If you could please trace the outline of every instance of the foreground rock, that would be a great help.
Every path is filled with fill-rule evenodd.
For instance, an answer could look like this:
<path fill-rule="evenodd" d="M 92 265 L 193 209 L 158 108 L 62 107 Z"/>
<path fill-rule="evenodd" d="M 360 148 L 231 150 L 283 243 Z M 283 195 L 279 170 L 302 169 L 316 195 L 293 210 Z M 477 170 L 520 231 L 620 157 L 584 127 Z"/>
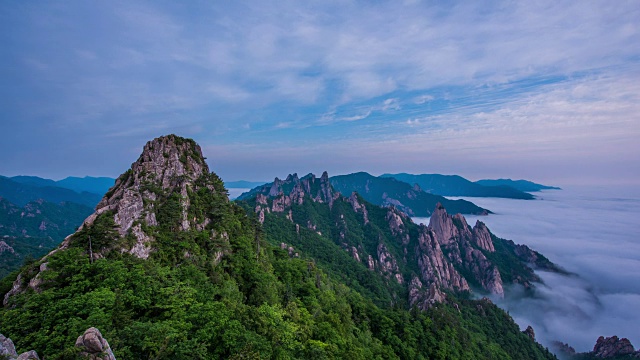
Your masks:
<path fill-rule="evenodd" d="M 0 359 L 23 360 L 40 360 L 36 352 L 32 350 L 18 355 L 12 340 L 0 334 Z"/>
<path fill-rule="evenodd" d="M 91 360 L 115 360 L 115 357 L 106 339 L 103 338 L 100 332 L 97 328 L 92 327 L 87 329 L 83 335 L 79 336 L 75 344 L 81 351 L 80 355 Z"/>

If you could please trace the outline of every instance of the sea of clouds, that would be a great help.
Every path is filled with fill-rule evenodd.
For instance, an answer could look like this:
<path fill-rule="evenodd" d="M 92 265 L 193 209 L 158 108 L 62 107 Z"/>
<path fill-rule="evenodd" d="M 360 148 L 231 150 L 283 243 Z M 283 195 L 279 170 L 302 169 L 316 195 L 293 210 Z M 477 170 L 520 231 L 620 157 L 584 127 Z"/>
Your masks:
<path fill-rule="evenodd" d="M 527 245 L 547 257 L 552 261 L 576 276 L 566 276 L 545 272 L 538 272 L 545 284 L 537 286 L 536 297 L 521 297 L 518 289 L 514 288 L 504 300 L 494 300 L 502 307 L 507 310 L 523 330 L 527 325 L 533 325 L 538 341 L 547 346 L 554 340 L 566 342 L 580 352 L 592 350 L 598 336 L 616 336 L 628 338 L 636 348 L 640 346 L 640 239 L 640 187 L 567 187 L 562 190 L 550 190 L 536 193 L 537 200 L 518 200 L 491 198 L 465 198 L 496 213 L 488 216 L 466 216 L 468 223 L 473 226 L 477 220 L 483 221 L 496 236 Z M 428 223 L 428 218 L 414 218 L 414 221 Z"/>

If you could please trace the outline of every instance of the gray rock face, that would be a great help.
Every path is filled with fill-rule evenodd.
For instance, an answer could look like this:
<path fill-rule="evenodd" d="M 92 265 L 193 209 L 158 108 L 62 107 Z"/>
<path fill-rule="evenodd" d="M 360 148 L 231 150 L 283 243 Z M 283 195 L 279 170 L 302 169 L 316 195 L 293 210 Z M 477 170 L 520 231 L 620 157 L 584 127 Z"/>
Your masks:
<path fill-rule="evenodd" d="M 451 263 L 447 260 L 437 240 L 435 234 L 431 229 L 421 226 L 420 233 L 418 239 L 418 248 L 416 252 L 418 255 L 418 263 L 421 273 L 421 277 L 422 281 L 428 284 L 435 284 L 437 288 L 448 289 L 456 291 L 462 291 L 470 289 L 468 284 L 465 278 L 461 276 Z"/>
<path fill-rule="evenodd" d="M 9 245 L 4 241 L 0 241 L 0 254 L 7 252 L 13 254 L 15 253 L 15 250 Z"/>
<path fill-rule="evenodd" d="M 389 209 L 386 215 L 386 219 L 388 223 L 393 235 L 398 235 L 404 233 L 404 225 L 402 217 L 394 208 L 389 208 Z"/>
<path fill-rule="evenodd" d="M 383 274 L 388 277 L 393 277 L 398 283 L 402 284 L 404 281 L 399 269 L 396 259 L 391 255 L 388 249 L 384 243 L 380 243 L 377 248 L 378 262 L 380 270 Z"/>
<path fill-rule="evenodd" d="M 311 173 L 300 179 L 296 173 L 288 175 L 284 181 L 276 177 L 273 183 L 264 185 L 261 187 L 257 188 L 257 193 L 271 198 L 277 197 L 283 195 L 287 198 L 288 203 L 301 205 L 305 195 L 309 195 L 313 201 L 321 203 L 327 203 L 331 207 L 338 196 L 330 185 L 328 173 L 325 171 L 319 179 Z"/>
<path fill-rule="evenodd" d="M 602 358 L 610 358 L 618 356 L 633 354 L 635 351 L 633 346 L 627 338 L 620 339 L 616 336 L 608 337 L 607 338 L 600 336 L 597 340 L 592 353 L 597 357 Z"/>
<path fill-rule="evenodd" d="M 17 356 L 16 350 L 14 345 L 11 339 L 8 338 L 1 334 L 0 335 L 0 356 Z"/>
<path fill-rule="evenodd" d="M 1 334 L 0 335 L 0 358 L 12 359 L 19 360 L 40 360 L 37 354 L 34 350 L 29 351 L 18 355 L 16 351 L 15 347 L 11 339 L 8 338 Z"/>
<path fill-rule="evenodd" d="M 472 231 L 473 242 L 480 248 L 490 252 L 495 252 L 495 250 L 491 237 L 489 230 L 484 223 L 478 220 L 475 225 Z"/>
<path fill-rule="evenodd" d="M 19 355 L 16 360 L 40 360 L 39 356 L 38 356 L 36 351 L 32 350 L 27 352 L 26 352 Z"/>
<path fill-rule="evenodd" d="M 142 223 L 152 227 L 158 225 L 156 217 L 156 203 L 167 194 L 180 194 L 181 217 L 178 230 L 203 229 L 211 220 L 205 219 L 200 223 L 188 218 L 188 211 L 190 204 L 188 190 L 196 191 L 201 187 L 195 183 L 201 176 L 209 174 L 209 169 L 205 161 L 200 148 L 194 141 L 169 134 L 147 142 L 140 156 L 131 166 L 130 170 L 121 175 L 96 207 L 95 212 L 86 219 L 79 230 L 92 225 L 101 214 L 113 212 L 113 218 L 120 236 L 132 235 L 136 240 L 130 247 L 114 248 L 93 249 L 93 259 L 102 258 L 106 251 L 114 251 L 127 252 L 141 259 L 147 259 L 153 251 L 153 238 L 143 230 Z M 37 292 L 41 281 L 40 273 L 46 270 L 46 258 L 52 254 L 68 247 L 72 235 L 70 235 L 54 250 L 42 259 L 40 271 L 32 278 L 25 280 L 21 274 L 15 282 L 13 287 L 5 296 L 3 304 L 7 306 L 10 297 L 25 290 L 25 283 Z M 209 182 L 205 187 L 210 191 L 216 191 Z"/>
<path fill-rule="evenodd" d="M 425 289 L 421 281 L 417 277 L 413 277 L 409 285 L 409 302 L 410 306 L 415 306 L 422 310 L 426 310 L 435 304 L 443 302 L 446 300 L 446 296 L 433 282 L 429 287 Z"/>
<path fill-rule="evenodd" d="M 468 225 L 465 218 L 460 214 L 451 217 L 439 203 L 431 216 L 429 227 L 433 232 L 438 243 L 448 254 L 448 260 L 452 263 L 467 269 L 485 290 L 500 297 L 504 296 L 503 282 L 497 267 L 489 261 L 479 248 L 490 252 L 495 251 L 489 231 L 483 223 L 478 222 L 472 231 Z M 474 243 L 478 248 L 474 247 Z"/>
<path fill-rule="evenodd" d="M 115 357 L 106 339 L 103 338 L 99 330 L 93 327 L 87 329 L 84 334 L 78 337 L 75 344 L 81 351 L 80 355 L 92 360 L 115 360 Z"/>
<path fill-rule="evenodd" d="M 435 209 L 430 218 L 429 226 L 434 232 L 438 241 L 441 245 L 447 245 L 455 242 L 456 238 L 459 234 L 457 229 L 453 222 L 452 218 L 449 216 L 443 206 L 439 202 Z"/>
<path fill-rule="evenodd" d="M 358 213 L 362 213 L 365 225 L 369 224 L 368 213 L 365 205 L 359 203 L 358 199 L 357 194 L 356 192 L 353 192 L 348 199 L 348 201 L 352 206 L 354 212 Z"/>
<path fill-rule="evenodd" d="M 119 234 L 123 237 L 130 233 L 136 238 L 136 243 L 128 252 L 138 257 L 146 259 L 152 250 L 150 242 L 154 239 L 143 231 L 140 225 L 134 227 L 134 222 L 143 222 L 151 227 L 157 225 L 154 205 L 160 192 L 165 193 L 176 192 L 181 195 L 182 219 L 180 226 L 182 230 L 189 230 L 192 225 L 187 216 L 189 204 L 188 188 L 195 189 L 194 181 L 204 174 L 209 174 L 209 169 L 202 155 L 201 148 L 195 142 L 172 135 L 168 135 L 154 139 L 146 144 L 140 157 L 132 164 L 131 169 L 119 177 L 114 185 L 97 206 L 95 213 L 86 219 L 83 226 L 91 225 L 100 214 L 109 211 L 114 211 L 114 220 L 118 227 Z"/>

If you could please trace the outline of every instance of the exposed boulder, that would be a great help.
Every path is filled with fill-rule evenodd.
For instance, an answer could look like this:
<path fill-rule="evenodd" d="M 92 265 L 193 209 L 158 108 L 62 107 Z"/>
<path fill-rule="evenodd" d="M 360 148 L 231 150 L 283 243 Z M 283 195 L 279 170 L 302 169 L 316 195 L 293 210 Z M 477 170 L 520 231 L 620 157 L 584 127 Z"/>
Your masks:
<path fill-rule="evenodd" d="M 115 360 L 115 357 L 106 339 L 105 340 L 97 328 L 92 327 L 87 329 L 84 334 L 78 337 L 75 344 L 80 350 L 80 355 L 92 360 Z"/>
<path fill-rule="evenodd" d="M 40 359 L 35 350 L 28 351 L 18 355 L 12 340 L 0 334 L 0 358 L 14 360 L 40 360 Z"/>
<path fill-rule="evenodd" d="M 620 339 L 616 336 L 608 337 L 600 336 L 597 341 L 592 352 L 595 357 L 604 358 L 611 358 L 626 355 L 633 354 L 635 351 L 633 346 L 627 338 Z"/>
<path fill-rule="evenodd" d="M 17 360 L 40 360 L 40 359 L 36 351 L 32 350 L 27 352 L 26 352 L 19 355 L 16 359 Z"/>

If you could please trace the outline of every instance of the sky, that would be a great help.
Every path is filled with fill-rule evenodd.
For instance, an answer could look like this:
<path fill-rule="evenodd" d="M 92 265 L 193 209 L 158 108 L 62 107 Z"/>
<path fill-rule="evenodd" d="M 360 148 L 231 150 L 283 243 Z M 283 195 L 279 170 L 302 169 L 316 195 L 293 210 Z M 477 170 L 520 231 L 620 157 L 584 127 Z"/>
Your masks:
<path fill-rule="evenodd" d="M 0 175 L 33 175 L 56 179 L 68 176 L 118 176 L 136 160 L 147 140 L 172 133 L 195 139 L 201 145 L 211 169 L 227 181 L 239 180 L 266 181 L 295 172 L 337 175 L 359 171 L 457 174 L 473 180 L 485 178 L 524 178 L 553 185 L 580 184 L 640 184 L 640 6 L 636 0 L 604 1 L 333 1 L 71 1 L 5 1 L 0 4 Z"/>
<path fill-rule="evenodd" d="M 640 334 L 637 329 L 640 319 L 640 225 L 637 218 L 640 211 L 640 188 L 633 186 L 608 187 L 604 186 L 574 186 L 560 190 L 550 190 L 537 193 L 537 201 L 491 198 L 466 198 L 478 205 L 491 210 L 494 214 L 483 216 L 466 215 L 467 222 L 473 226 L 477 220 L 483 221 L 495 235 L 531 247 L 574 275 L 566 276 L 545 272 L 538 272 L 545 284 L 536 284 L 536 296 L 521 298 L 512 286 L 505 300 L 493 299 L 497 304 L 508 311 L 523 330 L 529 325 L 533 326 L 538 342 L 550 347 L 552 341 L 560 341 L 571 344 L 578 352 L 592 351 L 598 336 L 628 338 L 637 350 L 640 346 Z M 429 223 L 429 218 L 415 218 L 416 222 Z"/>

